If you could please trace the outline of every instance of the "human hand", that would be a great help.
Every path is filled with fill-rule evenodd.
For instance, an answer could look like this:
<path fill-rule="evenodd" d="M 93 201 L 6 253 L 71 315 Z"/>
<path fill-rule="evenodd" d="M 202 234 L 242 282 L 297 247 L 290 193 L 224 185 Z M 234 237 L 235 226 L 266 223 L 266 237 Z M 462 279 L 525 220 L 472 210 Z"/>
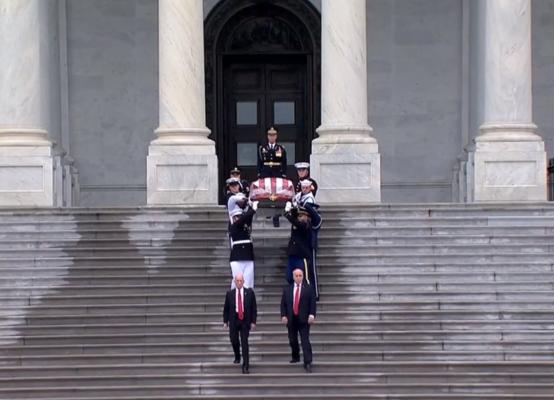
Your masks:
<path fill-rule="evenodd" d="M 309 323 L 310 325 L 314 323 L 315 323 L 315 317 L 313 315 L 309 315 L 308 321 L 308 325 Z"/>
<path fill-rule="evenodd" d="M 292 208 L 292 203 L 289 201 L 287 201 L 285 207 L 285 212 L 290 212 L 290 211 Z"/>
<path fill-rule="evenodd" d="M 259 201 L 255 201 L 253 202 L 252 203 L 251 208 L 255 211 L 257 211 L 258 207 Z"/>
<path fill-rule="evenodd" d="M 224 329 L 228 329 L 228 323 L 224 323 L 223 325 Z"/>
<path fill-rule="evenodd" d="M 250 327 L 253 332 L 256 328 L 256 324 L 255 323 L 251 323 L 251 327 Z"/>
<path fill-rule="evenodd" d="M 284 315 L 281 319 L 281 322 L 286 325 L 288 322 L 288 318 L 285 316 Z"/>

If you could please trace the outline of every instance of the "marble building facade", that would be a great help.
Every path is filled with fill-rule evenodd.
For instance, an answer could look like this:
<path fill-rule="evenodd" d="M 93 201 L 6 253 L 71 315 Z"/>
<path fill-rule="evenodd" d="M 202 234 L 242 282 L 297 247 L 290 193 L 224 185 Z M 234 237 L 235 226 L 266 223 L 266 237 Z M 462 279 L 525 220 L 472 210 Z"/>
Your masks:
<path fill-rule="evenodd" d="M 449 202 L 546 200 L 546 161 L 554 151 L 554 0 L 296 0 L 307 4 L 320 19 L 321 85 L 320 118 L 309 141 L 313 174 L 319 181 L 321 202 Z M 206 115 L 204 22 L 227 2 L 242 7 L 239 0 L 0 0 L 0 206 L 115 206 L 206 203 L 217 203 L 222 172 L 220 146 Z M 244 4 L 263 4 L 263 0 L 247 0 Z M 279 1 L 266 2 L 279 8 Z"/>

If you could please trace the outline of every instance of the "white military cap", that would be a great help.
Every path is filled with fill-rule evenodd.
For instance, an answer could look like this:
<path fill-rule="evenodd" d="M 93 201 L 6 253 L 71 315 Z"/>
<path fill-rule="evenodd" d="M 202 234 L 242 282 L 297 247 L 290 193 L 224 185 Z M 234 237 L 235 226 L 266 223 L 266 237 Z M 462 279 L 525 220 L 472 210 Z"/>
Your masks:
<path fill-rule="evenodd" d="M 312 182 L 310 181 L 311 180 L 305 179 L 301 181 L 300 182 L 301 187 L 305 187 L 312 186 Z"/>
<path fill-rule="evenodd" d="M 226 183 L 227 185 L 234 184 L 239 184 L 240 186 L 240 180 L 237 178 L 233 177 L 226 179 Z"/>
<path fill-rule="evenodd" d="M 308 162 L 299 162 L 294 164 L 296 169 L 309 169 L 310 165 Z"/>

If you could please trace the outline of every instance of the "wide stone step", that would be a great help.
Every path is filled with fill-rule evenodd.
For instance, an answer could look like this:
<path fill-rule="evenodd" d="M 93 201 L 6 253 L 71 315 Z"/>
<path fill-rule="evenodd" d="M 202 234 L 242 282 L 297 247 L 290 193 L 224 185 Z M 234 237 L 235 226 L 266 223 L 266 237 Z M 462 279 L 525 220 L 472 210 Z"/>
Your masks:
<path fill-rule="evenodd" d="M 263 373 L 255 373 L 255 383 L 273 383 L 285 380 L 290 385 L 306 382 L 307 378 L 311 383 L 328 383 L 330 379 L 338 385 L 352 383 L 390 383 L 468 383 L 530 383 L 535 382 L 548 383 L 552 382 L 553 374 L 484 373 L 469 373 L 465 374 L 443 373 L 385 373 L 359 373 L 353 374 L 341 372 L 314 372 L 308 378 L 306 375 L 292 372 L 271 374 Z M 0 387 L 11 388 L 65 386 L 78 385 L 84 382 L 90 385 L 128 385 L 143 381 L 147 381 L 152 384 L 178 384 L 184 382 L 200 384 L 204 379 L 231 384 L 250 385 L 254 376 L 245 376 L 239 373 L 207 374 L 200 376 L 192 376 L 188 374 L 160 374 L 152 373 L 138 375 L 126 375 L 122 374 L 101 376 L 94 375 L 21 378 L 0 378 Z"/>
<path fill-rule="evenodd" d="M 344 335 L 344 331 L 322 330 L 313 330 L 311 337 L 316 341 L 324 341 L 330 337 L 344 337 L 348 340 L 412 340 L 416 341 L 427 340 L 486 340 L 490 341 L 511 340 L 554 340 L 554 333 L 551 329 L 547 330 L 535 329 L 490 329 L 468 330 L 459 329 L 451 330 L 442 329 L 432 330 L 410 330 L 405 327 L 401 330 L 361 331 L 350 332 L 350 335 Z M 197 331 L 173 333 L 163 332 L 120 333 L 70 334 L 52 334 L 22 335 L 15 329 L 10 333 L 4 333 L 0 343 L 7 345 L 20 345 L 25 343 L 29 345 L 92 344 L 120 344 L 141 342 L 146 343 L 165 343 L 170 342 L 193 343 L 209 339 L 215 342 L 228 343 L 228 337 L 223 330 L 202 332 Z M 258 331 L 252 334 L 252 338 L 257 337 L 261 340 L 273 340 L 277 337 L 282 337 L 283 343 L 287 342 L 285 327 L 278 330 Z"/>
<path fill-rule="evenodd" d="M 436 310 L 432 311 L 420 310 L 378 311 L 345 310 L 322 310 L 318 311 L 318 320 L 323 322 L 340 320 L 346 323 L 369 321 L 398 321 L 413 320 L 426 321 L 441 320 L 454 321 L 477 320 L 495 321 L 500 320 L 505 321 L 540 320 L 545 321 L 550 319 L 554 320 L 554 310 L 550 309 L 520 310 Z M 140 311 L 134 312 L 99 314 L 92 315 L 88 313 L 74 314 L 41 315 L 37 310 L 30 310 L 26 312 L 11 310 L 0 310 L 0 320 L 4 317 L 22 317 L 26 326 L 36 325 L 87 324 L 96 323 L 100 324 L 113 323 L 183 323 L 191 321 L 200 322 L 211 322 L 221 318 L 221 305 L 219 310 L 214 311 L 145 313 Z M 258 318 L 263 321 L 280 320 L 279 306 L 276 304 L 270 308 L 264 305 L 258 313 Z M 189 310 L 183 306 L 182 310 Z"/>
<path fill-rule="evenodd" d="M 169 232 L 166 237 L 152 237 L 150 232 L 144 232 L 144 238 L 137 237 L 113 238 L 109 239 L 97 238 L 77 238 L 78 242 L 61 239 L 56 235 L 50 235 L 40 238 L 0 239 L 0 249 L 4 250 L 23 249 L 59 249 L 69 245 L 100 250 L 106 248 L 117 248 L 134 246 L 159 248 L 170 246 L 177 247 L 197 245 L 206 246 L 217 246 L 226 243 L 226 236 L 217 234 L 195 235 L 190 234 L 186 237 L 175 237 Z M 419 235 L 389 236 L 381 235 L 377 236 L 365 234 L 353 235 L 335 235 L 323 230 L 319 237 L 319 243 L 324 246 L 349 244 L 386 245 L 467 245 L 472 244 L 483 245 L 506 244 L 522 245 L 527 244 L 536 245 L 543 244 L 552 245 L 554 241 L 554 235 L 523 235 L 519 234 L 489 235 L 472 234 L 462 235 Z M 290 235 L 288 230 L 284 232 L 254 232 L 254 236 L 256 248 L 274 247 L 276 239 L 287 241 Z"/>
<path fill-rule="evenodd" d="M 441 301 L 395 302 L 353 302 L 342 299 L 334 300 L 319 300 L 318 305 L 318 312 L 335 312 L 348 314 L 348 312 L 371 313 L 386 311 L 411 312 L 433 311 L 437 310 L 457 312 L 475 312 L 509 313 L 519 312 L 523 315 L 530 313 L 553 309 L 554 301 L 502 301 L 484 302 L 468 300 L 464 301 L 448 301 L 448 299 Z M 4 305 L 0 311 L 0 316 L 7 317 L 11 316 L 22 317 L 35 315 L 41 317 L 75 314 L 91 316 L 107 314 L 113 315 L 124 314 L 139 314 L 181 313 L 185 311 L 189 313 L 213 313 L 220 316 L 222 309 L 222 300 L 218 301 L 198 301 L 175 303 L 149 304 L 136 304 L 132 303 L 124 304 L 74 304 L 58 305 L 42 304 L 30 306 L 26 305 Z M 264 302 L 263 309 L 269 312 L 279 310 L 280 302 L 276 299 L 270 302 Z"/>
<path fill-rule="evenodd" d="M 335 396 L 339 396 L 341 392 L 334 383 L 317 384 L 307 383 L 300 383 L 291 387 L 284 386 L 281 382 L 270 384 L 260 384 L 254 383 L 249 385 L 207 384 L 148 385 L 147 384 L 123 386 L 74 386 L 61 388 L 39 387 L 20 389 L 0 389 L 0 396 L 8 396 L 12 398 L 28 398 L 29 394 L 34 393 L 44 396 L 56 396 L 63 398 L 73 397 L 77 394 L 81 396 L 153 395 L 190 396 L 201 396 L 205 394 L 214 394 L 255 395 L 264 392 L 264 399 L 269 395 L 294 394 L 302 398 L 304 394 L 315 395 L 322 393 L 334 393 Z M 545 383 L 525 384 L 447 384 L 396 384 L 392 386 L 386 384 L 358 383 L 351 383 L 340 388 L 354 394 L 374 393 L 395 395 L 402 394 L 411 395 L 415 393 L 424 394 L 430 393 L 447 395 L 471 393 L 476 394 L 481 393 L 485 394 L 493 392 L 499 394 L 535 394 L 550 395 L 554 389 L 554 385 Z"/>
<path fill-rule="evenodd" d="M 442 273 L 424 272 L 416 273 L 412 272 L 398 273 L 394 272 L 384 273 L 359 272 L 354 275 L 338 275 L 328 267 L 317 272 L 321 284 L 336 282 L 338 284 L 362 285 L 372 283 L 444 283 L 457 282 L 461 283 L 512 282 L 554 282 L 554 272 L 502 272 L 470 273 L 458 272 Z M 155 274 L 142 269 L 132 275 L 128 274 L 112 275 L 107 276 L 90 274 L 68 275 L 64 277 L 64 286 L 124 285 L 166 285 L 170 284 L 183 285 L 195 282 L 199 285 L 210 283 L 220 288 L 228 286 L 230 275 L 230 269 L 221 268 L 221 270 L 213 271 L 208 275 L 204 273 L 186 272 L 176 273 L 161 271 Z M 59 284 L 59 277 L 51 274 L 47 270 L 41 275 L 39 269 L 19 271 L 13 270 L 4 270 L 4 276 L 0 278 L 0 287 L 21 287 L 50 286 Z M 257 285 L 265 285 L 283 284 L 283 274 L 255 274 L 255 281 Z"/>
<path fill-rule="evenodd" d="M 438 351 L 496 351 L 519 352 L 554 351 L 554 340 L 516 340 L 504 341 L 482 340 L 443 340 L 439 341 L 429 340 L 361 340 L 346 342 L 334 339 L 319 340 L 312 340 L 313 353 L 322 354 L 328 351 L 335 352 L 369 351 L 375 352 Z M 85 344 L 63 345 L 43 345 L 3 346 L 0 350 L 0 357 L 23 357 L 27 356 L 94 355 L 151 354 L 194 353 L 202 349 L 204 353 L 221 353 L 229 355 L 230 347 L 228 341 L 196 341 L 188 343 L 177 342 L 159 343 L 134 343 L 98 345 Z M 288 349 L 286 340 L 262 340 L 257 336 L 253 336 L 250 340 L 250 347 L 252 354 L 266 352 L 283 351 Z"/>
<path fill-rule="evenodd" d="M 330 298 L 334 296 L 349 295 L 357 296 L 363 294 L 378 295 L 402 292 L 407 295 L 411 294 L 420 295 L 424 293 L 456 292 L 464 290 L 481 293 L 493 292 L 518 291 L 522 292 L 527 291 L 547 292 L 554 288 L 554 281 L 523 281 L 507 282 L 503 281 L 483 282 L 460 282 L 456 283 L 432 282 L 386 282 L 368 283 L 355 286 L 349 282 L 331 282 L 327 283 L 319 281 L 320 291 Z M 28 285 L 2 287 L 2 299 L 9 297 L 33 297 L 42 296 L 47 290 L 56 290 L 58 294 L 65 296 L 102 295 L 178 295 L 197 296 L 201 294 L 208 296 L 219 296 L 223 297 L 228 287 L 224 280 L 217 283 L 191 284 L 192 283 L 130 285 L 118 284 L 91 285 L 51 286 L 44 286 L 39 283 Z M 283 276 L 280 281 L 266 283 L 259 287 L 255 288 L 257 296 L 266 298 L 268 296 L 280 296 L 286 283 Z M 229 277 L 226 282 L 231 282 Z"/>

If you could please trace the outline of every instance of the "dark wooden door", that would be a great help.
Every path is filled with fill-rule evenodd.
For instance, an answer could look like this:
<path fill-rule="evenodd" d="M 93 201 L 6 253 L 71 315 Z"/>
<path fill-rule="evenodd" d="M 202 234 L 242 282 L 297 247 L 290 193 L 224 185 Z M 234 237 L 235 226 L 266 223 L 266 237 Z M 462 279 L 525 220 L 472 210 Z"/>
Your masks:
<path fill-rule="evenodd" d="M 236 165 L 242 170 L 242 177 L 250 181 L 256 178 L 257 147 L 266 141 L 266 133 L 269 127 L 273 126 L 279 131 L 278 142 L 286 147 L 288 164 L 287 173 L 291 178 L 295 176 L 294 162 L 309 160 L 312 132 L 306 132 L 307 103 L 306 89 L 307 83 L 307 65 L 306 56 L 292 56 L 275 56 L 276 60 L 267 57 L 231 58 L 224 63 L 223 76 L 223 92 L 224 118 L 223 122 L 224 152 L 224 175 L 227 176 L 229 170 Z"/>

